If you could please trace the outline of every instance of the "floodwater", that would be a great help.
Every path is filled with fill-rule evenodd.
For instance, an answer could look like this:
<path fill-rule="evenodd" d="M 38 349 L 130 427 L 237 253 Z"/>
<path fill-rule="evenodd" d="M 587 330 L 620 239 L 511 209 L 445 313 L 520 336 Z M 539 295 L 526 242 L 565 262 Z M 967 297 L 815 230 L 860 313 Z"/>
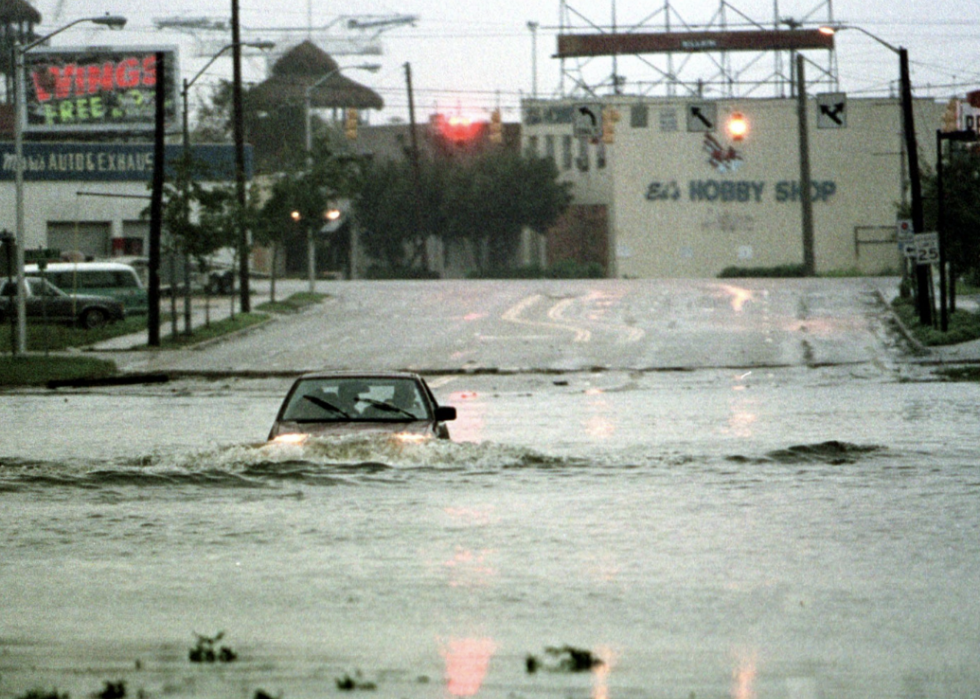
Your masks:
<path fill-rule="evenodd" d="M 252 697 L 259 691 L 286 699 L 339 695 L 338 680 L 351 678 L 354 692 L 379 697 L 621 698 L 648 697 L 869 698 L 978 697 L 980 685 L 980 387 L 937 382 L 870 363 L 854 367 L 428 377 L 439 400 L 458 407 L 452 444 L 354 440 L 276 448 L 262 443 L 288 381 L 181 382 L 151 387 L 5 394 L 0 411 L 0 697 L 17 697 L 36 687 L 87 697 L 123 680 L 129 697 Z M 233 663 L 193 664 L 187 658 L 198 634 L 218 634 L 238 658 Z M 596 661 L 591 669 L 571 673 L 547 647 L 587 649 Z M 544 667 L 530 674 L 529 654 Z"/>

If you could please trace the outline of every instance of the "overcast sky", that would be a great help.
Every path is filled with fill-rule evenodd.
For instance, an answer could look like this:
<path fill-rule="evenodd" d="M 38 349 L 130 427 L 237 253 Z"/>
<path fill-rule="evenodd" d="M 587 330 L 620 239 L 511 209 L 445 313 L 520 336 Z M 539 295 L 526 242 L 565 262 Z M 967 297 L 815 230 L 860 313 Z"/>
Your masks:
<path fill-rule="evenodd" d="M 555 96 L 560 86 L 560 63 L 550 57 L 555 51 L 562 2 L 555 0 L 239 0 L 244 39 L 265 38 L 284 44 L 285 28 L 303 29 L 311 15 L 313 27 L 321 27 L 344 15 L 418 14 L 416 25 L 394 28 L 379 37 L 385 53 L 379 56 L 335 56 L 341 66 L 375 61 L 383 67 L 375 74 L 350 70 L 347 75 L 377 90 L 387 103 L 384 113 L 371 117 L 374 124 L 408 115 L 405 64 L 411 64 L 417 117 L 424 121 L 432 111 L 461 112 L 482 119 L 497 104 L 503 109 L 506 121 L 517 121 L 520 98 L 531 94 L 534 74 L 532 56 L 533 36 L 537 36 L 537 82 L 539 96 Z M 836 22 L 857 25 L 891 44 L 908 48 L 915 94 L 945 97 L 980 88 L 980 0 L 836 0 L 832 4 L 797 0 L 731 0 L 724 13 L 730 28 L 745 28 L 745 18 L 772 27 L 777 5 L 779 16 L 822 23 L 830 14 Z M 182 76 L 193 76 L 208 60 L 194 56 L 201 49 L 189 35 L 155 30 L 155 17 L 202 16 L 228 21 L 231 1 L 171 0 L 36 0 L 35 4 L 44 17 L 43 31 L 88 14 L 117 13 L 129 17 L 127 30 L 108 36 L 103 29 L 73 28 L 55 39 L 54 45 L 101 43 L 180 45 Z M 721 23 L 721 4 L 716 0 L 676 0 L 668 14 L 664 3 L 623 0 L 568 0 L 567 5 L 579 28 L 589 22 L 606 27 L 612 24 L 614 4 L 617 27 L 631 27 L 644 22 L 650 31 L 663 30 L 667 15 L 673 28 Z M 884 95 L 898 78 L 898 56 L 858 31 L 850 30 L 837 35 L 837 58 L 842 90 L 856 96 Z M 656 80 L 656 70 L 642 61 L 622 59 L 618 71 L 629 82 Z M 595 59 L 581 75 L 593 83 L 613 74 L 611 59 Z M 199 82 L 230 75 L 230 59 L 219 59 Z M 245 66 L 245 80 L 262 80 L 265 65 L 260 59 L 248 59 Z M 768 72 L 775 68 L 774 58 L 764 58 L 752 70 Z M 811 51 L 806 55 L 821 65 L 827 64 L 827 52 Z M 218 49 L 231 35 L 210 34 Z M 647 60 L 661 67 L 666 59 L 648 56 Z M 528 22 L 538 22 L 536 33 L 529 30 Z"/>

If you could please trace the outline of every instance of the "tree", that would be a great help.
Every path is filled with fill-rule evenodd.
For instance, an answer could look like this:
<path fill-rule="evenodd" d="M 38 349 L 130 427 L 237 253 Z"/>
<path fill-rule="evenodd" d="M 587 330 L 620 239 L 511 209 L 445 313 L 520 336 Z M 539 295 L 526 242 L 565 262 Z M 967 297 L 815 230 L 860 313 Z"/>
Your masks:
<path fill-rule="evenodd" d="M 360 241 L 370 256 L 379 261 L 389 273 L 400 270 L 403 275 L 412 265 L 413 260 L 408 257 L 408 251 L 421 249 L 424 245 L 427 230 L 431 230 L 431 223 L 425 224 L 433 212 L 432 205 L 432 195 L 435 190 L 431 182 L 426 186 L 424 177 L 420 193 L 410 166 L 407 162 L 386 161 L 379 163 L 372 163 L 366 168 L 353 201 L 356 222 L 360 230 Z"/>
<path fill-rule="evenodd" d="M 378 163 L 366 171 L 355 205 L 356 218 L 363 230 L 362 238 L 368 251 L 391 269 L 408 266 L 414 261 L 405 258 L 407 251 L 420 249 L 428 235 L 438 236 L 446 245 L 461 241 L 469 241 L 477 249 L 480 268 L 501 269 L 513 264 L 522 230 L 526 227 L 542 233 L 559 218 L 571 201 L 568 183 L 559 183 L 557 170 L 550 159 L 540 159 L 495 149 L 475 157 L 463 159 L 438 159 L 422 168 L 420 182 L 417 187 L 408 163 Z"/>
<path fill-rule="evenodd" d="M 943 213 L 945 233 L 947 244 L 946 256 L 951 268 L 951 280 L 963 275 L 967 275 L 974 284 L 980 285 L 980 201 L 977 197 L 977 192 L 980 187 L 980 156 L 974 146 L 966 147 L 951 142 L 943 163 L 943 186 L 944 192 Z M 935 173 L 926 173 L 923 178 L 923 198 L 927 229 L 935 231 L 938 227 L 938 208 L 937 181 Z"/>
<path fill-rule="evenodd" d="M 171 254 L 183 254 L 193 258 L 199 271 L 206 275 L 210 269 L 210 257 L 221 248 L 234 246 L 237 239 L 237 219 L 242 216 L 233 187 L 229 185 L 206 185 L 202 182 L 211 174 L 207 165 L 187 157 L 172 165 L 174 176 L 165 182 L 163 192 L 162 215 L 162 227 L 168 232 L 171 243 Z M 143 218 L 151 214 L 148 206 L 142 213 Z M 192 291 L 189 285 L 185 291 L 189 295 Z"/>
<path fill-rule="evenodd" d="M 294 153 L 285 161 L 280 163 L 280 171 L 273 183 L 266 202 L 255 211 L 250 221 L 255 239 L 260 243 L 271 245 L 276 256 L 298 224 L 306 232 L 313 226 L 313 234 L 317 235 L 324 222 L 325 213 L 356 192 L 361 176 L 361 164 L 359 160 L 337 155 L 325 138 L 314 141 L 312 154 L 307 165 L 304 152 Z M 277 268 L 277 257 L 273 258 L 273 276 Z"/>

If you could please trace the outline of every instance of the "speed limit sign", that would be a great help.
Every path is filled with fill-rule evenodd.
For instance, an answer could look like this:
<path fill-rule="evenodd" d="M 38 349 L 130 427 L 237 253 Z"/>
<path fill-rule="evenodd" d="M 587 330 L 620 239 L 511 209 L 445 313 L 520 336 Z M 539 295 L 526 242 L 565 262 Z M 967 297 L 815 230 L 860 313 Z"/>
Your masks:
<path fill-rule="evenodd" d="M 937 232 L 928 232 L 924 233 L 919 233 L 914 235 L 915 257 L 915 263 L 921 265 L 934 264 L 939 262 L 939 236 Z"/>

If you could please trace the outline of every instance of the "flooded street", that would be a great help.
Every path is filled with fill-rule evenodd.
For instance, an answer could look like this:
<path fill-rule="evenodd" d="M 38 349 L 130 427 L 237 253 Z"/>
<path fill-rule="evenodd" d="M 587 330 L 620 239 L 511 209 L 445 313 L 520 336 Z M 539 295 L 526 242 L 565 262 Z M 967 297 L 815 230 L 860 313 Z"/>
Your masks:
<path fill-rule="evenodd" d="M 402 444 L 359 437 L 282 447 L 263 443 L 289 378 L 186 378 L 155 386 L 6 393 L 1 402 L 0 477 L 0 698 L 18 697 L 36 686 L 85 697 L 120 679 L 133 697 L 253 697 L 258 690 L 287 699 L 338 695 L 343 677 L 370 697 L 617 698 L 635 697 L 918 698 L 976 697 L 980 691 L 980 387 L 936 381 L 927 368 L 910 366 L 874 304 L 847 286 L 841 294 L 782 286 L 749 289 L 743 298 L 717 289 L 582 284 L 559 288 L 507 285 L 495 296 L 470 287 L 441 299 L 445 321 L 410 287 L 385 287 L 395 308 L 422 308 L 405 323 L 443 328 L 426 335 L 396 327 L 393 341 L 357 344 L 379 368 L 422 368 L 438 399 L 459 409 L 451 443 Z M 359 329 L 350 307 L 362 310 L 363 338 L 380 332 L 382 303 L 357 290 L 270 333 L 165 360 L 186 372 L 200 365 L 254 367 L 272 356 L 299 368 L 343 368 Z M 197 665 L 187 660 L 197 634 L 221 633 L 236 662 Z M 547 647 L 587 649 L 599 663 L 571 673 Z M 119 359 L 148 369 L 165 359 L 125 352 Z M 448 371 L 487 366 L 496 357 L 504 373 Z M 529 654 L 544 667 L 530 673 Z"/>

